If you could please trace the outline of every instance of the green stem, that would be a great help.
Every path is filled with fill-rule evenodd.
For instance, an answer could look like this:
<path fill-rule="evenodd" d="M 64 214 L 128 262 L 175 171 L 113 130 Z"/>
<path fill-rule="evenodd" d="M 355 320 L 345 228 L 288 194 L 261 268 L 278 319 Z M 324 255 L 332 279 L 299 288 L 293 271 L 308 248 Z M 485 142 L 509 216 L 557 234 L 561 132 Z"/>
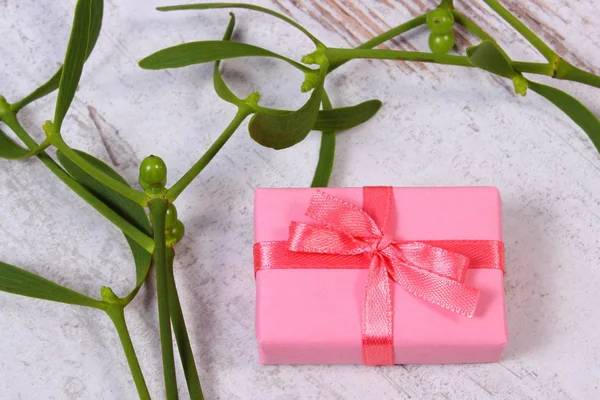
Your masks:
<path fill-rule="evenodd" d="M 441 8 L 446 8 L 452 10 L 454 6 L 453 4 L 453 0 L 441 0 L 441 2 L 439 6 Z"/>
<path fill-rule="evenodd" d="M 360 45 L 356 48 L 363 49 L 370 49 L 375 47 L 383 43 L 396 37 L 397 36 L 415 28 L 425 24 L 426 22 L 426 14 L 423 14 L 412 19 L 379 35 Z"/>
<path fill-rule="evenodd" d="M 596 87 L 600 88 L 600 76 L 588 72 L 580 69 L 574 66 L 563 59 L 559 59 L 556 64 L 554 78 L 564 80 L 569 80 L 578 82 L 590 85 Z"/>
<path fill-rule="evenodd" d="M 13 111 L 16 113 L 24 107 L 34 101 L 49 94 L 58 88 L 62 74 L 63 69 L 61 66 L 56 73 L 45 83 L 36 89 L 31 93 L 16 103 L 12 104 L 11 109 Z"/>
<path fill-rule="evenodd" d="M 30 150 L 27 154 L 23 155 L 21 159 L 29 158 L 29 157 L 37 155 L 43 152 L 49 147 L 51 146 L 51 144 L 47 137 L 46 139 L 35 148 Z"/>
<path fill-rule="evenodd" d="M 383 59 L 428 62 L 468 67 L 473 67 L 465 56 L 452 55 L 377 49 L 369 49 L 407 30 L 423 24 L 426 16 L 420 16 L 374 38 L 355 49 L 347 49 L 327 48 L 326 52 L 331 66 L 330 71 L 353 59 L 363 58 L 372 59 Z M 552 77 L 559 79 L 575 81 L 600 88 L 600 76 L 582 70 L 559 58 L 553 51 L 549 49 L 555 62 L 545 63 L 514 61 L 513 66 L 516 72 L 538 74 Z M 463 26 L 482 40 L 495 40 L 477 24 L 461 13 L 453 10 L 456 22 Z M 489 3 L 493 0 L 485 0 Z"/>
<path fill-rule="evenodd" d="M 496 0 L 482 0 L 497 13 L 516 30 L 528 41 L 550 62 L 554 62 L 558 59 L 558 55 L 542 40 L 522 22 L 508 10 L 504 7 Z"/>
<path fill-rule="evenodd" d="M 373 38 L 357 47 L 359 49 L 370 49 L 375 47 L 391 39 L 412 29 L 422 25 L 426 23 L 426 14 L 424 14 L 404 23 L 381 34 Z M 336 63 L 332 63 L 330 59 L 329 73 L 335 69 L 344 64 L 346 61 Z"/>
<path fill-rule="evenodd" d="M 150 265 L 145 271 L 145 272 L 141 278 L 139 278 L 134 288 L 128 295 L 123 298 L 122 297 L 122 302 L 125 307 L 136 297 L 138 293 L 142 286 L 145 282 L 149 273 L 150 267 Z M 153 250 L 153 247 L 151 252 L 148 253 L 152 254 Z M 154 247 L 154 242 L 152 244 Z"/>
<path fill-rule="evenodd" d="M 596 87 L 600 87 L 600 76 L 582 70 L 576 67 L 557 56 L 548 63 L 518 62 L 520 61 L 513 62 L 513 67 L 518 71 L 524 73 L 531 73 L 549 76 L 553 77 L 557 79 L 574 81 Z M 459 12 L 453 11 L 455 21 L 463 26 L 482 40 L 495 40 L 478 25 L 467 17 Z"/>
<path fill-rule="evenodd" d="M 175 254 L 172 247 L 167 247 L 167 278 L 169 305 L 171 322 L 179 351 L 189 393 L 191 399 L 198 400 L 204 399 L 198 373 L 196 366 L 190 341 L 186 326 L 184 317 L 180 302 L 173 271 L 173 263 Z"/>
<path fill-rule="evenodd" d="M 378 59 L 401 60 L 412 61 L 429 62 L 442 64 L 472 67 L 466 56 L 417 52 L 392 50 L 374 49 L 355 49 L 327 48 L 325 51 L 328 58 L 331 63 L 346 62 L 353 59 Z"/>
<path fill-rule="evenodd" d="M 334 62 L 338 62 L 342 60 L 345 62 L 354 59 L 383 59 L 412 61 L 427 62 L 467 67 L 476 67 L 471 64 L 466 56 L 440 54 L 378 49 L 348 49 L 328 48 L 326 51 L 328 58 Z M 544 63 L 521 62 L 517 61 L 512 64 L 518 73 L 532 73 L 553 76 L 553 71 L 551 65 Z"/>
<path fill-rule="evenodd" d="M 134 287 L 134 288 L 127 296 L 123 297 L 123 305 L 126 306 L 130 304 L 137 295 L 144 281 L 146 280 L 144 279 Z"/>
<path fill-rule="evenodd" d="M 174 362 L 173 346 L 170 321 L 168 294 L 167 277 L 166 243 L 165 232 L 165 220 L 168 204 L 168 200 L 158 198 L 150 201 L 149 206 L 150 212 L 154 226 L 154 233 L 155 245 L 154 260 L 156 275 L 156 283 L 160 334 L 163 362 L 163 370 L 167 400 L 174 400 L 178 398 L 176 376 Z"/>
<path fill-rule="evenodd" d="M 145 194 L 134 189 L 123 183 L 118 181 L 99 170 L 90 164 L 65 143 L 63 139 L 58 135 L 51 135 L 51 143 L 68 158 L 80 168 L 99 182 L 142 206 L 146 206 L 148 202 L 148 198 Z"/>
<path fill-rule="evenodd" d="M 200 173 L 213 158 L 229 139 L 245 119 L 248 116 L 253 112 L 251 107 L 247 105 L 243 105 L 239 107 L 234 118 L 217 139 L 193 166 L 167 191 L 167 197 L 172 203 L 183 191 Z"/>
<path fill-rule="evenodd" d="M 119 304 L 111 304 L 105 311 L 112 321 L 115 327 L 122 345 L 134 382 L 141 400 L 150 400 L 150 395 L 137 357 L 126 323 L 123 306 Z"/>
<path fill-rule="evenodd" d="M 208 3 L 206 4 L 192 4 L 172 6 L 157 7 L 157 10 L 162 11 L 190 10 L 197 9 L 226 8 L 240 8 L 253 10 L 268 14 L 282 20 L 295 27 L 305 34 L 315 45 L 323 45 L 320 41 L 306 29 L 296 22 L 288 17 L 267 8 L 262 7 L 250 4 L 232 3 L 220 3 L 212 4 Z"/>
<path fill-rule="evenodd" d="M 554 72 L 553 66 L 549 63 L 543 63 L 525 62 L 513 61 L 512 65 L 515 70 L 522 73 L 530 73 L 544 75 L 549 76 L 553 76 Z"/>
<path fill-rule="evenodd" d="M 5 124 L 11 128 L 11 129 L 27 147 L 31 150 L 33 150 L 39 147 L 39 145 L 25 130 L 16 117 L 16 113 L 12 112 L 9 112 L 3 115 L 2 120 Z M 47 155 L 44 151 L 37 156 Z"/>
<path fill-rule="evenodd" d="M 318 162 L 311 185 L 311 187 L 326 187 L 328 186 L 334 163 L 335 155 L 336 132 L 322 132 L 320 149 Z M 322 105 L 323 110 L 328 110 L 332 109 L 332 105 L 326 91 L 323 91 Z"/>
<path fill-rule="evenodd" d="M 465 27 L 468 31 L 472 33 L 480 39 L 483 40 L 489 40 L 496 41 L 492 37 L 477 24 L 473 21 L 463 14 L 455 10 L 452 11 L 455 19 L 455 22 Z"/>
<path fill-rule="evenodd" d="M 89 191 L 85 187 L 75 180 L 58 164 L 47 154 L 47 153 L 43 152 L 36 156 L 46 167 L 68 187 L 129 237 L 130 237 L 150 253 L 152 253 L 154 248 L 153 240 L 133 225 L 127 221 Z M 3 120 L 23 142 L 29 149 L 35 149 L 38 145 L 25 130 L 18 121 L 14 113 L 4 114 Z"/>

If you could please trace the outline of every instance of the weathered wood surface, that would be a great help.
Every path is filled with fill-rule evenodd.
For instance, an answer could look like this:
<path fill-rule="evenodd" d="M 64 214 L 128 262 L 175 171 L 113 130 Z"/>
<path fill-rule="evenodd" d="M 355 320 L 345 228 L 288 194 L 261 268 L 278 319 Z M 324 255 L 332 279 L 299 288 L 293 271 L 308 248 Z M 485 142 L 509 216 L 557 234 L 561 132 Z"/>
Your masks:
<path fill-rule="evenodd" d="M 354 61 L 334 73 L 327 84 L 335 105 L 346 105 L 377 97 L 385 104 L 374 120 L 341 136 L 332 185 L 495 185 L 503 195 L 507 270 L 506 281 L 510 343 L 503 361 L 495 364 L 369 368 L 358 366 L 259 366 L 254 335 L 254 284 L 252 276 L 252 191 L 257 186 L 308 186 L 318 150 L 318 134 L 290 150 L 275 152 L 257 146 L 242 128 L 178 203 L 188 234 L 180 247 L 177 274 L 207 399 L 600 399 L 600 241 L 600 158 L 581 130 L 533 92 L 524 98 L 514 96 L 508 83 L 479 71 L 420 63 Z M 163 1 L 107 1 L 105 26 L 65 124 L 65 138 L 72 146 L 91 152 L 115 166 L 131 182 L 136 182 L 136 163 L 150 153 L 162 155 L 169 165 L 171 183 L 185 171 L 222 130 L 235 110 L 214 96 L 210 66 L 160 72 L 141 71 L 136 61 L 157 49 L 185 41 L 220 38 L 229 18 L 226 10 L 161 14 L 152 9 Z M 101 285 L 109 285 L 122 295 L 133 285 L 134 272 L 125 242 L 116 230 L 71 193 L 35 160 L 20 162 L 0 161 L 1 259 L 39 273 L 95 297 Z M 0 294 L 0 399 L 134 399 L 135 392 L 122 351 L 108 319 L 99 312 Z M 49 76 L 61 61 L 69 31 L 73 2 L 0 0 L 0 93 L 15 101 Z M 353 46 L 434 6 L 434 1 L 264 0 L 255 3 L 290 14 L 329 45 Z M 584 69 L 600 71 L 599 14 L 595 0 L 502 0 L 505 4 L 566 58 Z M 225 62 L 225 77 L 241 95 L 260 89 L 265 104 L 296 108 L 306 97 L 297 93 L 302 77 L 282 63 L 264 59 Z M 239 10 L 237 39 L 267 47 L 297 58 L 311 50 L 310 42 L 295 30 L 266 15 Z M 126 313 L 151 390 L 160 394 L 161 378 L 154 299 L 144 290 Z M 457 7 L 485 26 L 516 59 L 541 60 L 539 55 L 480 1 L 456 0 Z M 53 96 L 28 107 L 23 114 L 25 124 L 40 138 L 39 126 L 52 115 Z M 599 90 L 561 81 L 557 85 L 573 93 L 600 115 Z M 425 49 L 427 37 L 421 29 L 389 43 L 389 48 Z M 459 51 L 475 41 L 463 32 L 458 37 Z"/>

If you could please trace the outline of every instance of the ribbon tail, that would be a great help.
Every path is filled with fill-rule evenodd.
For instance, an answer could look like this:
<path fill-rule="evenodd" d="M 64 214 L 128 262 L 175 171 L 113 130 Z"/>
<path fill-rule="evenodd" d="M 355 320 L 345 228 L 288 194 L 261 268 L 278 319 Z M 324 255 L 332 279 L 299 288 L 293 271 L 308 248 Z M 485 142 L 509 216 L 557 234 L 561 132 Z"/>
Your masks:
<path fill-rule="evenodd" d="M 365 289 L 365 294 L 363 306 L 362 335 L 363 363 L 366 365 L 393 365 L 394 361 L 393 352 L 393 316 L 392 301 L 389 280 L 385 260 L 377 255 L 372 258 Z"/>
<path fill-rule="evenodd" d="M 469 318 L 473 317 L 479 297 L 479 290 L 466 285 L 460 282 L 408 264 L 398 263 L 394 263 L 389 272 L 393 280 L 410 293 L 436 305 Z"/>

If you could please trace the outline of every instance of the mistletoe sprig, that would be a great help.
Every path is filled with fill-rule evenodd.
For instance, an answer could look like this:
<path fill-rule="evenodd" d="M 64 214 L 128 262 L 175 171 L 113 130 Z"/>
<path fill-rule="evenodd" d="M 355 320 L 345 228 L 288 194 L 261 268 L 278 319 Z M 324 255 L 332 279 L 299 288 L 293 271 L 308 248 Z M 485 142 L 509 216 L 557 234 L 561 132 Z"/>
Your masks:
<path fill-rule="evenodd" d="M 167 188 L 167 167 L 160 157 L 150 155 L 141 162 L 139 181 L 142 190 L 134 188 L 113 169 L 93 156 L 70 147 L 61 134 L 62 125 L 73 100 L 86 61 L 93 49 L 101 30 L 103 10 L 103 0 L 78 0 L 63 66 L 45 83 L 20 100 L 11 104 L 0 95 L 0 120 L 21 140 L 20 145 L 0 129 L 0 158 L 15 160 L 36 157 L 60 180 L 123 232 L 131 250 L 136 270 L 136 285 L 124 297 L 119 297 L 108 287 L 100 288 L 100 299 L 94 299 L 15 266 L 0 262 L 0 290 L 25 296 L 93 308 L 105 312 L 113 323 L 120 338 L 140 399 L 149 399 L 150 395 L 127 328 L 124 311 L 146 281 L 151 264 L 155 267 L 159 322 L 166 399 L 178 398 L 172 331 L 175 336 L 190 398 L 203 399 L 202 390 L 173 274 L 175 247 L 185 233 L 184 224 L 179 220 L 174 202 L 203 170 L 247 118 L 251 117 L 248 127 L 251 138 L 261 145 L 275 149 L 288 148 L 304 140 L 311 131 L 322 131 L 321 146 L 312 186 L 327 186 L 333 168 L 336 134 L 368 121 L 382 107 L 380 100 L 370 100 L 357 105 L 333 108 L 325 89 L 325 81 L 332 72 L 346 62 L 357 59 L 380 59 L 428 62 L 481 69 L 512 81 L 517 94 L 524 95 L 530 90 L 548 99 L 583 129 L 600 152 L 600 120 L 577 100 L 563 91 L 528 79 L 522 74 L 539 74 L 600 87 L 600 77 L 575 67 L 560 56 L 496 0 L 483 1 L 528 40 L 547 60 L 543 63 L 511 60 L 495 40 L 478 25 L 455 9 L 452 0 L 442 0 L 439 6 L 352 49 L 328 47 L 298 23 L 279 13 L 259 6 L 237 3 L 214 3 L 161 7 L 159 11 L 200 10 L 219 8 L 243 8 L 265 13 L 280 19 L 303 32 L 315 44 L 315 50 L 298 61 L 256 46 L 231 40 L 235 24 L 233 13 L 222 40 L 191 42 L 163 49 L 141 60 L 140 67 L 147 69 L 177 68 L 214 61 L 213 84 L 219 97 L 237 108 L 237 113 L 217 139 L 182 177 Z M 249 56 L 269 57 L 282 60 L 305 74 L 300 91 L 312 93 L 307 102 L 296 111 L 259 106 L 260 96 L 258 92 L 239 97 L 228 87 L 220 72 L 220 61 Z M 58 89 L 53 120 L 44 123 L 45 140 L 38 144 L 18 121 L 19 110 Z M 428 25 L 430 52 L 375 49 L 378 45 L 421 25 Z M 449 54 L 454 45 L 454 27 L 458 23 L 482 40 L 480 44 L 466 48 L 466 54 Z M 56 160 L 45 152 L 51 146 L 57 149 Z"/>
<path fill-rule="evenodd" d="M 513 61 L 492 37 L 473 21 L 455 9 L 452 1 L 444 0 L 438 7 L 384 33 L 353 49 L 330 48 L 305 29 L 287 17 L 271 10 L 248 4 L 224 3 L 192 4 L 157 8 L 163 12 L 183 10 L 204 10 L 218 8 L 243 8 L 267 13 L 289 23 L 300 30 L 315 44 L 316 51 L 303 57 L 300 64 L 283 56 L 249 44 L 232 42 L 228 36 L 221 41 L 205 41 L 186 43 L 161 50 L 140 61 L 140 67 L 147 69 L 176 68 L 225 59 L 250 56 L 267 56 L 279 58 L 304 72 L 306 78 L 301 87 L 302 92 L 313 90 L 312 94 L 306 104 L 298 110 L 287 113 L 277 110 L 255 107 L 249 130 L 251 137 L 260 144 L 277 149 L 289 147 L 304 139 L 310 130 L 318 130 L 317 119 L 319 106 L 326 97 L 324 86 L 326 77 L 342 64 L 355 59 L 382 59 L 427 62 L 482 69 L 498 76 L 512 79 L 516 93 L 525 96 L 528 88 L 549 100 L 566 114 L 586 132 L 596 147 L 600 151 L 600 121 L 580 102 L 563 91 L 525 78 L 524 73 L 550 76 L 557 79 L 576 81 L 600 88 L 600 76 L 579 69 L 562 58 L 496 0 L 483 0 L 495 11 L 530 42 L 546 59 L 545 63 Z M 426 24 L 429 29 L 429 46 L 433 52 L 421 52 L 373 49 L 379 45 L 410 30 Z M 448 54 L 454 45 L 453 29 L 455 24 L 461 25 L 482 40 L 480 44 L 466 48 L 466 55 Z M 239 100 L 225 85 L 217 70 L 215 70 L 215 87 L 220 97 L 232 103 Z M 349 129 L 338 121 L 333 130 Z M 308 69 L 302 64 L 317 65 L 317 69 Z M 364 107 L 355 106 L 362 111 Z"/>

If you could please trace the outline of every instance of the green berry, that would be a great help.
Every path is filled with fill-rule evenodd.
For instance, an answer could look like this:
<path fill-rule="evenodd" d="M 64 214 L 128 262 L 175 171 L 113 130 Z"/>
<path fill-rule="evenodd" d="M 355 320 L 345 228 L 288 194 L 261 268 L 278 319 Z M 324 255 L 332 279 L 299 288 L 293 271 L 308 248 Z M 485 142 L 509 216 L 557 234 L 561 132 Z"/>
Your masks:
<path fill-rule="evenodd" d="M 449 52 L 453 48 L 455 39 L 453 33 L 440 35 L 431 33 L 429 37 L 429 47 L 433 53 L 441 54 L 445 54 Z"/>
<path fill-rule="evenodd" d="M 442 8 L 436 8 L 427 14 L 426 21 L 428 27 L 431 33 L 439 35 L 452 33 L 452 29 L 454 24 L 454 17 L 452 13 L 448 9 Z"/>
<path fill-rule="evenodd" d="M 178 215 L 178 213 L 176 207 L 171 203 L 170 202 L 166 211 L 165 216 L 165 231 L 170 232 L 170 231 L 175 225 L 177 221 Z M 150 213 L 150 218 L 152 226 L 155 226 L 155 223 L 154 218 L 152 213 Z"/>
<path fill-rule="evenodd" d="M 166 213 L 165 225 L 165 229 L 168 230 L 172 229 L 175 225 L 177 221 L 178 214 L 175 206 L 171 203 L 168 207 Z"/>
<path fill-rule="evenodd" d="M 167 175 L 167 167 L 163 160 L 159 157 L 152 155 L 143 160 L 140 165 L 139 180 L 140 184 L 145 190 L 149 190 L 151 188 L 160 188 L 165 187 Z"/>
<path fill-rule="evenodd" d="M 168 239 L 176 243 L 180 241 L 183 237 L 185 233 L 185 229 L 183 223 L 179 220 L 177 220 L 175 224 L 171 230 L 170 229 L 170 234 Z"/>

